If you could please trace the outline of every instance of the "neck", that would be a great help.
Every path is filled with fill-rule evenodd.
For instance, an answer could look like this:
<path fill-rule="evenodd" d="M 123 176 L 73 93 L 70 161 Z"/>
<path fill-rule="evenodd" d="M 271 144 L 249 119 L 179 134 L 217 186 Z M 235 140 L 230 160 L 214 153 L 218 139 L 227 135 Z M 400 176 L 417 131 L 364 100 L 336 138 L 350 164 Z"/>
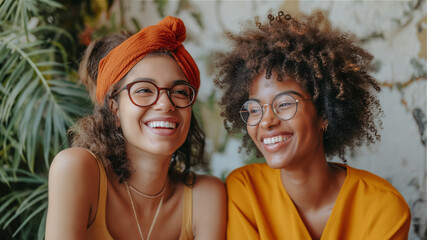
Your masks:
<path fill-rule="evenodd" d="M 333 206 L 335 200 L 341 186 L 340 181 L 337 181 L 337 172 L 335 168 L 327 163 L 323 154 L 322 157 L 305 162 L 309 163 L 297 169 L 295 168 L 291 170 L 287 169 L 281 169 L 281 179 L 284 187 L 297 208 L 305 210 L 314 211 L 329 205 Z"/>
<path fill-rule="evenodd" d="M 128 151 L 128 157 L 132 164 L 133 171 L 131 177 L 127 181 L 129 185 L 135 188 L 139 191 L 145 194 L 150 195 L 155 195 L 162 191 L 168 178 L 167 178 L 170 162 L 171 156 L 165 155 L 160 156 L 156 155 L 143 154 L 139 153 L 134 155 L 131 151 Z"/>

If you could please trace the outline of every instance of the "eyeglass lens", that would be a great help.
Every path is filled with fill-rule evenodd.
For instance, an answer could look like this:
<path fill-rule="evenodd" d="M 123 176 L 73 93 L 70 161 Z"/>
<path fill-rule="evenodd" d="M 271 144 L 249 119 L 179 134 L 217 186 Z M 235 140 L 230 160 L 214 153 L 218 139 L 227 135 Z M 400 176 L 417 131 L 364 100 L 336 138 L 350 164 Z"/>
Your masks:
<path fill-rule="evenodd" d="M 274 113 L 279 119 L 284 120 L 288 120 L 292 118 L 295 114 L 297 110 L 297 103 L 294 97 L 290 95 L 286 94 L 280 94 L 276 96 L 271 105 Z M 253 100 L 249 100 L 243 104 L 241 108 L 240 113 L 242 120 L 247 124 L 253 126 L 258 124 L 261 120 L 263 116 L 264 111 L 264 107 L 257 101 Z"/>
<path fill-rule="evenodd" d="M 129 94 L 132 100 L 136 105 L 143 106 L 147 106 L 151 105 L 157 101 L 159 93 L 158 87 L 151 82 L 147 82 L 141 81 L 142 82 L 137 82 L 131 86 L 129 90 Z M 184 84 L 176 84 L 172 88 L 168 89 L 169 93 L 168 92 L 169 98 L 175 106 L 183 108 L 189 106 L 193 102 L 195 94 L 195 90 L 189 86 Z"/>

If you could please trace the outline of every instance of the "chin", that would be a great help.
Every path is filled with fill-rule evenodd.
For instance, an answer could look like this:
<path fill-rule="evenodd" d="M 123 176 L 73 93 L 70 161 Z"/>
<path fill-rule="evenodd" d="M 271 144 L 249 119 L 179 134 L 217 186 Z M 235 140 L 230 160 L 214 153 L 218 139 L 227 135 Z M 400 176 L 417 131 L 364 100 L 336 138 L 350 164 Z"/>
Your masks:
<path fill-rule="evenodd" d="M 172 154 L 179 148 L 164 148 L 160 149 L 157 149 L 152 151 L 157 155 L 161 155 L 166 156 L 166 155 L 170 156 L 174 155 Z"/>
<path fill-rule="evenodd" d="M 175 146 L 165 146 L 164 144 L 160 144 L 158 145 L 148 145 L 144 146 L 144 148 L 141 147 L 140 149 L 145 152 L 149 153 L 153 155 L 162 156 L 171 156 L 178 148 Z"/>
<path fill-rule="evenodd" d="M 275 157 L 271 157 L 265 157 L 266 162 L 269 167 L 275 169 L 280 169 L 284 168 L 286 164 L 284 160 L 284 158 Z"/>

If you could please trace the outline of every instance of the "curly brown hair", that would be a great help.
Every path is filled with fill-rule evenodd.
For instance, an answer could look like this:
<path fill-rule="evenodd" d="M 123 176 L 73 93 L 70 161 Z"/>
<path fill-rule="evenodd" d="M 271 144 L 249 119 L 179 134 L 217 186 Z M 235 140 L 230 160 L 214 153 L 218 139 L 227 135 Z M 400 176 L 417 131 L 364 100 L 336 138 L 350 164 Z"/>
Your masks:
<path fill-rule="evenodd" d="M 377 128 L 381 128 L 382 124 L 379 117 L 383 112 L 374 92 L 380 92 L 380 87 L 377 81 L 370 75 L 372 55 L 360 47 L 356 46 L 348 34 L 337 29 L 333 29 L 319 10 L 308 16 L 302 15 L 296 18 L 280 11 L 277 16 L 268 15 L 268 20 L 262 23 L 257 21 L 248 23 L 243 31 L 236 35 L 228 34 L 233 46 L 231 51 L 217 54 L 215 62 L 216 72 L 215 85 L 224 91 L 220 103 L 223 108 L 221 115 L 225 118 L 224 123 L 225 127 L 230 134 L 244 132 L 243 146 L 248 153 L 253 149 L 254 145 L 246 131 L 246 124 L 240 119 L 239 110 L 249 96 L 249 88 L 254 78 L 266 70 L 266 78 L 271 78 L 272 71 L 277 73 L 280 82 L 288 75 L 292 76 L 312 97 L 318 116 L 325 118 L 328 122 L 328 129 L 324 135 L 324 147 L 326 156 L 330 157 L 338 155 L 346 162 L 344 155 L 347 150 L 352 150 L 359 145 L 374 143 L 380 139 Z"/>
<path fill-rule="evenodd" d="M 110 34 L 99 38 L 91 42 L 86 49 L 84 54 L 80 62 L 78 73 L 81 84 L 82 83 L 86 86 L 89 91 L 92 101 L 92 102 L 96 102 L 96 83 L 98 72 L 98 65 L 102 58 L 103 58 L 114 48 L 131 36 L 131 34 L 125 31 L 121 31 L 123 32 Z"/>
<path fill-rule="evenodd" d="M 72 147 L 81 147 L 89 150 L 95 154 L 102 162 L 105 167 L 110 167 L 119 178 L 119 182 L 122 183 L 131 176 L 131 168 L 129 159 L 127 157 L 124 136 L 121 128 L 116 126 L 116 119 L 108 105 L 108 97 L 106 97 L 102 107 L 96 103 L 92 114 L 81 119 L 70 129 L 69 133 Z M 187 185 L 192 185 L 195 181 L 195 177 L 191 170 L 192 166 L 201 169 L 206 169 L 208 163 L 204 156 L 205 136 L 192 112 L 189 131 L 186 139 L 183 145 L 173 154 L 169 169 L 169 176 L 172 181 L 180 181 Z M 90 44 L 85 52 L 79 68 L 79 75 L 91 94 L 93 101 L 96 101 L 94 94 L 98 72 L 98 65 L 101 59 L 110 51 L 129 37 L 129 35 L 124 33 L 112 34 L 100 38 Z M 111 92 L 119 88 L 122 81 L 120 81 L 109 90 Z M 171 55 L 166 52 L 161 51 L 152 54 L 162 54 Z"/>

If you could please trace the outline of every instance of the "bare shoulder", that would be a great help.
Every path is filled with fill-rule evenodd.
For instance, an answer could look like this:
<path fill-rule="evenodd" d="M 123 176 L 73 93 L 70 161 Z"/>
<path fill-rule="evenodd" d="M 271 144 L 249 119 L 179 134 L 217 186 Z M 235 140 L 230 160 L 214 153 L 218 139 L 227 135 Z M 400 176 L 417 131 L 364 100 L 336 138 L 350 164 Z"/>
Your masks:
<path fill-rule="evenodd" d="M 193 188 L 193 202 L 194 200 L 193 209 L 194 209 L 193 214 L 194 221 L 193 222 L 193 230 L 195 239 L 225 239 L 226 210 L 226 192 L 224 183 L 218 178 L 211 176 L 197 176 L 195 184 Z"/>
<path fill-rule="evenodd" d="M 57 154 L 52 163 L 49 170 L 49 186 L 52 190 L 56 187 L 59 191 L 56 191 L 62 194 L 62 187 L 65 187 L 69 190 L 74 190 L 83 194 L 88 194 L 92 192 L 98 192 L 99 178 L 99 167 L 96 158 L 88 151 L 82 148 L 70 148 L 64 150 Z"/>
<path fill-rule="evenodd" d="M 82 148 L 69 148 L 62 151 L 57 154 L 52 162 L 50 169 L 52 171 L 61 171 L 61 169 L 68 169 L 72 168 L 73 169 L 77 168 L 80 169 L 84 169 L 88 168 L 91 169 L 98 168 L 95 157 L 88 151 Z"/>
<path fill-rule="evenodd" d="M 219 178 L 212 176 L 201 175 L 197 175 L 196 182 L 193 187 L 193 199 L 195 208 L 211 208 L 213 203 L 219 207 L 223 204 L 225 205 L 226 199 L 226 190 L 225 185 Z"/>
<path fill-rule="evenodd" d="M 194 194 L 200 194 L 204 195 L 206 194 L 210 195 L 225 194 L 225 186 L 223 182 L 218 178 L 213 176 L 201 175 L 197 175 L 196 182 L 194 186 L 193 187 Z"/>
<path fill-rule="evenodd" d="M 48 211 L 46 225 L 46 239 L 58 239 L 64 236 L 64 235 L 74 239 L 82 239 L 85 235 L 88 224 L 88 219 L 93 219 L 98 200 L 99 178 L 99 169 L 96 158 L 92 154 L 86 150 L 81 148 L 70 148 L 59 152 L 54 159 L 49 170 L 49 177 L 48 181 L 49 195 Z"/>
<path fill-rule="evenodd" d="M 70 148 L 62 151 L 56 155 L 49 169 L 49 186 L 52 190 L 56 187 L 58 193 L 62 193 L 62 187 L 65 187 L 69 190 L 78 190 L 78 192 L 98 192 L 99 167 L 96 158 L 87 150 L 80 148 Z M 51 193 L 56 193 L 56 191 Z"/>

